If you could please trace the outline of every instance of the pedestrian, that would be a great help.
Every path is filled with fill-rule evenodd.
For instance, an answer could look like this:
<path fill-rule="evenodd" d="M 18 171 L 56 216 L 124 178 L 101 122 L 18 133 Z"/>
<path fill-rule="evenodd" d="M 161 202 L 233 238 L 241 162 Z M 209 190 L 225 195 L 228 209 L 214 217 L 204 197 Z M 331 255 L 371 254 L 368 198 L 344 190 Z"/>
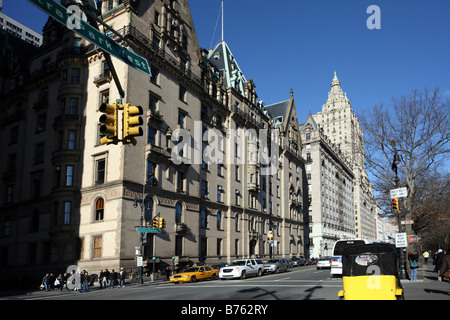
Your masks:
<path fill-rule="evenodd" d="M 103 283 L 103 288 L 107 288 L 108 284 L 108 282 L 109 272 L 107 268 L 103 273 L 103 276 L 101 280 Z"/>
<path fill-rule="evenodd" d="M 47 273 L 43 278 L 42 282 L 44 286 L 44 291 L 48 292 L 49 290 L 49 284 L 48 286 L 49 278 L 49 274 Z"/>
<path fill-rule="evenodd" d="M 90 277 L 87 271 L 85 271 L 84 274 L 83 289 L 85 292 L 89 292 L 89 283 Z"/>
<path fill-rule="evenodd" d="M 447 250 L 443 260 L 442 263 L 440 270 L 440 277 L 441 279 L 448 278 L 450 284 L 450 250 Z"/>
<path fill-rule="evenodd" d="M 103 287 L 103 281 L 104 273 L 102 269 L 99 274 L 98 280 L 100 288 L 101 290 Z"/>
<path fill-rule="evenodd" d="M 418 258 L 417 254 L 409 253 L 408 255 L 408 259 L 410 264 L 411 274 L 410 281 L 417 281 L 417 270 L 419 266 L 418 262 Z"/>
<path fill-rule="evenodd" d="M 171 272 L 169 267 L 167 266 L 165 269 L 166 276 L 167 280 L 169 280 Z"/>
<path fill-rule="evenodd" d="M 63 285 L 61 283 L 62 277 L 60 273 L 57 278 L 56 276 L 56 278 L 54 282 L 54 287 L 57 289 L 61 289 L 59 288 Z"/>
<path fill-rule="evenodd" d="M 54 290 L 55 286 L 55 279 L 56 279 L 53 273 L 50 273 L 49 277 L 48 282 L 50 288 L 48 289 L 53 290 Z"/>
<path fill-rule="evenodd" d="M 115 280 L 116 282 L 117 277 L 116 273 L 114 269 L 112 269 L 112 270 L 109 277 L 109 282 L 110 282 L 109 286 L 110 290 L 112 288 L 114 288 Z"/>
<path fill-rule="evenodd" d="M 430 255 L 428 251 L 425 251 L 423 254 L 424 260 L 426 264 L 428 260 L 429 259 L 429 255 Z"/>
<path fill-rule="evenodd" d="M 122 284 L 122 287 L 125 287 L 125 285 L 126 271 L 123 269 L 125 268 L 121 268 L 119 275 L 119 283 L 118 287 L 120 288 Z"/>
<path fill-rule="evenodd" d="M 435 270 L 437 271 L 438 275 L 438 281 L 441 281 L 440 272 L 441 267 L 444 259 L 445 258 L 445 254 L 442 249 L 439 249 L 436 258 L 436 263 Z"/>

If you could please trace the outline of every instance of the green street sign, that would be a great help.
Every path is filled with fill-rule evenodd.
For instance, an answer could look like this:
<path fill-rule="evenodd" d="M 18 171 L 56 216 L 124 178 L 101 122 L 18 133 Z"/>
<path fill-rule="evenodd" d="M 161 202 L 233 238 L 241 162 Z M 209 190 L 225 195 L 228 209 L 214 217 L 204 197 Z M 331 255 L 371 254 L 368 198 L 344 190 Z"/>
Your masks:
<path fill-rule="evenodd" d="M 81 15 L 82 11 L 76 6 L 70 6 L 66 8 L 53 0 L 27 0 L 31 3 L 79 35 L 132 67 L 145 73 L 151 75 L 150 67 L 146 59 L 126 49 L 110 38 L 93 27 L 85 21 L 81 19 Z"/>
<path fill-rule="evenodd" d="M 138 227 L 137 229 L 136 227 L 137 232 L 142 233 L 161 233 L 161 229 L 148 228 Z"/>

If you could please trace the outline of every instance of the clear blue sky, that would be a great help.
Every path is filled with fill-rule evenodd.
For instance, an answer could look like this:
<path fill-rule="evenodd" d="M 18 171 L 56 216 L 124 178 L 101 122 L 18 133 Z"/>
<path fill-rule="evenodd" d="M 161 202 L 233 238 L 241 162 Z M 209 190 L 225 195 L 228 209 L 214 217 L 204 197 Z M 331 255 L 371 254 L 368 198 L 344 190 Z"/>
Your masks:
<path fill-rule="evenodd" d="M 434 88 L 438 85 L 446 96 L 450 99 L 450 0 L 281 0 L 277 1 L 261 0 L 225 0 L 224 37 L 247 79 L 253 78 L 259 99 L 269 104 L 289 99 L 289 89 L 293 89 L 300 122 L 305 121 L 309 112 L 318 113 L 327 98 L 334 71 L 336 71 L 342 87 L 352 102 L 352 107 L 358 115 L 379 102 L 390 103 L 391 98 L 409 94 L 413 89 Z M 220 19 L 214 34 L 222 0 L 190 0 L 189 3 L 200 46 L 208 49 L 221 39 L 221 23 Z M 41 31 L 47 19 L 45 14 L 25 0 L 3 0 L 3 12 L 37 31 Z M 381 10 L 381 30 L 369 30 L 365 24 L 370 15 L 365 12 L 370 5 L 378 5 Z"/>

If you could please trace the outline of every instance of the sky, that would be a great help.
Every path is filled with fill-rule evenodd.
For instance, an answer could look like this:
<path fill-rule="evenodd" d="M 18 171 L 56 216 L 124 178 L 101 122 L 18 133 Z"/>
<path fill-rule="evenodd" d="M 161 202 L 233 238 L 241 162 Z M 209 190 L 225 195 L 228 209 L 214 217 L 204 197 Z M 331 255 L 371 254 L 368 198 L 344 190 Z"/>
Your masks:
<path fill-rule="evenodd" d="M 290 90 L 293 89 L 295 101 L 300 122 L 305 121 L 310 111 L 314 114 L 320 111 L 327 98 L 335 70 L 343 90 L 351 100 L 352 107 L 358 116 L 379 103 L 389 104 L 392 98 L 410 94 L 415 89 L 440 87 L 444 95 L 450 99 L 450 0 L 445 0 L 224 0 L 224 37 L 247 80 L 253 78 L 258 98 L 268 105 L 289 99 Z M 221 39 L 221 0 L 189 0 L 189 4 L 200 47 L 208 49 L 213 48 Z M 48 16 L 26 0 L 3 0 L 3 12 L 40 33 Z M 367 20 L 372 21 L 372 11 L 366 12 L 371 4 L 380 8 L 380 29 L 368 29 Z"/>

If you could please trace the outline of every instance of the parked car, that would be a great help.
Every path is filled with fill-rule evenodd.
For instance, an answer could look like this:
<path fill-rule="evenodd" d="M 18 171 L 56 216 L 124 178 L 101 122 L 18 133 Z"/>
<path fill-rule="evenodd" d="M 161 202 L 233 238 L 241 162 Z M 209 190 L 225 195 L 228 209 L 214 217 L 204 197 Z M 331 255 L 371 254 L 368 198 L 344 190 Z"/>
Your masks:
<path fill-rule="evenodd" d="M 195 282 L 199 280 L 209 279 L 213 280 L 218 279 L 219 271 L 218 269 L 214 269 L 209 266 L 197 266 L 189 268 L 183 272 L 174 275 L 169 278 L 171 283 L 191 282 Z"/>
<path fill-rule="evenodd" d="M 290 258 L 283 258 L 285 259 L 287 263 L 289 268 L 295 267 L 294 266 L 294 264 L 292 259 Z"/>
<path fill-rule="evenodd" d="M 219 278 L 222 280 L 235 278 L 239 278 L 244 279 L 248 276 L 261 276 L 264 271 L 264 262 L 260 259 L 242 259 L 240 260 L 235 260 L 231 262 L 231 264 L 225 267 L 221 268 L 219 274 Z"/>
<path fill-rule="evenodd" d="M 294 266 L 304 266 L 306 263 L 306 259 L 302 257 L 298 258 L 293 259 L 293 262 Z"/>
<path fill-rule="evenodd" d="M 264 265 L 264 271 L 267 272 L 273 273 L 286 272 L 288 269 L 288 265 L 285 259 L 281 258 L 282 259 L 272 259 L 267 261 Z"/>
<path fill-rule="evenodd" d="M 317 269 L 327 268 L 331 268 L 331 264 L 332 260 L 331 257 L 323 257 L 318 260 L 316 266 Z"/>

